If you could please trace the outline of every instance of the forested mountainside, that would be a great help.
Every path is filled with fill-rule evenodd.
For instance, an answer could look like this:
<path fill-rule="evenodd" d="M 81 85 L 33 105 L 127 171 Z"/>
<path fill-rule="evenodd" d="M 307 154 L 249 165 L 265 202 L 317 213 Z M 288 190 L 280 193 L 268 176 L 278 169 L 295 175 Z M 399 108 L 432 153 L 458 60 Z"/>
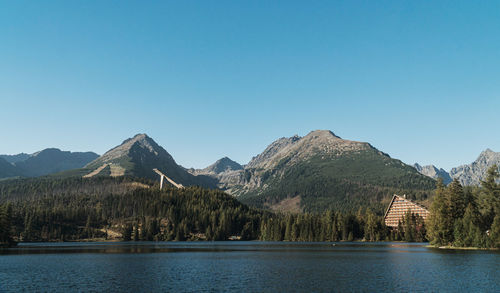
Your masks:
<path fill-rule="evenodd" d="M 405 238 L 404 231 L 392 234 L 383 224 L 382 217 L 369 210 L 359 210 L 357 214 L 331 211 L 319 214 L 278 214 L 249 207 L 231 196 L 219 190 L 210 190 L 199 187 L 190 187 L 183 189 L 167 188 L 159 191 L 159 185 L 148 180 L 122 176 L 124 177 L 64 178 L 40 178 L 0 181 L 0 232 L 4 233 L 0 242 L 12 239 L 19 241 L 63 241 L 116 239 L 121 240 L 208 240 L 246 239 L 250 240 L 331 241 L 361 239 L 370 240 L 401 239 Z M 407 239 L 419 240 L 416 233 Z"/>
<path fill-rule="evenodd" d="M 330 131 L 318 130 L 310 133 L 304 137 L 295 136 L 276 140 L 260 154 L 252 159 L 242 170 L 229 170 L 212 176 L 219 180 L 219 187 L 234 195 L 247 204 L 258 207 L 286 211 L 322 212 L 330 209 L 340 211 L 355 211 L 361 207 L 371 207 L 381 213 L 394 193 L 406 194 L 413 200 L 426 200 L 435 186 L 435 181 L 419 173 L 412 167 L 392 158 L 367 143 L 341 139 Z"/>

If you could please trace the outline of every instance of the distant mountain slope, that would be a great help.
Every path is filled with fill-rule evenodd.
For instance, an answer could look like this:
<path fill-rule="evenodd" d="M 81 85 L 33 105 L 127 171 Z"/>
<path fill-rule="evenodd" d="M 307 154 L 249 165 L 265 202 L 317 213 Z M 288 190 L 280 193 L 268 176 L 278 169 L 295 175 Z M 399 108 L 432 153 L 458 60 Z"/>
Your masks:
<path fill-rule="evenodd" d="M 451 177 L 459 180 L 462 185 L 479 185 L 481 180 L 485 179 L 486 172 L 491 166 L 495 164 L 500 167 L 500 152 L 495 152 L 490 149 L 486 149 L 486 150 L 482 152 L 476 160 L 470 164 L 461 166 L 451 169 L 450 173 Z"/>
<path fill-rule="evenodd" d="M 68 170 L 80 168 L 98 157 L 98 155 L 92 152 L 74 152 L 64 151 L 54 148 L 48 148 L 32 155 L 24 161 L 20 161 L 14 164 L 20 171 L 23 176 L 30 177 L 35 177 Z"/>
<path fill-rule="evenodd" d="M 18 163 L 16 162 L 24 161 L 30 157 L 31 155 L 24 153 L 19 153 L 21 154 L 11 155 L 0 155 L 0 158 L 2 158 L 6 160 L 7 162 L 12 163 Z"/>
<path fill-rule="evenodd" d="M 283 137 L 278 139 L 270 144 L 263 152 L 252 158 L 250 162 L 245 167 L 252 168 L 256 168 L 259 166 L 264 164 L 270 160 L 275 156 L 281 151 L 294 144 L 301 139 L 298 135 L 289 138 Z"/>
<path fill-rule="evenodd" d="M 304 137 L 281 138 L 274 142 L 261 154 L 253 158 L 244 170 L 232 171 L 231 176 L 220 178 L 219 186 L 226 186 L 228 192 L 239 197 L 242 201 L 256 206 L 276 209 L 298 211 L 319 211 L 327 209 L 354 210 L 360 207 L 372 207 L 381 211 L 394 192 L 406 194 L 423 200 L 435 186 L 435 181 L 419 173 L 412 167 L 392 158 L 376 149 L 367 143 L 341 139 L 330 131 L 318 130 L 310 133 Z"/>
<path fill-rule="evenodd" d="M 0 178 L 6 178 L 20 176 L 20 170 L 4 159 L 2 158 L 0 158 Z"/>
<path fill-rule="evenodd" d="M 22 153 L 17 155 L 2 155 L 0 158 L 1 162 L 0 165 L 0 178 L 6 178 L 15 176 L 26 177 L 35 177 L 47 175 L 63 171 L 74 169 L 81 168 L 88 163 L 98 157 L 98 155 L 92 152 L 75 152 L 63 151 L 54 148 L 50 148 L 30 155 Z M 9 164 L 6 160 L 10 160 Z"/>
<path fill-rule="evenodd" d="M 236 184 L 240 182 L 241 175 L 243 170 L 243 166 L 227 157 L 223 157 L 225 158 L 220 159 L 213 164 L 203 169 L 189 169 L 188 172 L 199 177 L 200 175 L 210 177 L 214 179 L 216 183 L 218 188 L 225 190 L 229 193 L 231 193 L 230 188 Z"/>
<path fill-rule="evenodd" d="M 439 169 L 433 165 L 430 165 L 422 166 L 417 163 L 416 162 L 413 166 L 417 171 L 424 175 L 434 179 L 442 178 L 443 179 L 443 183 L 447 185 L 448 184 L 452 181 L 452 179 L 448 172 L 443 169 Z"/>
<path fill-rule="evenodd" d="M 157 168 L 174 181 L 185 186 L 194 185 L 198 185 L 206 187 L 216 187 L 215 180 L 207 176 L 195 176 L 189 173 L 182 167 L 178 165 L 170 154 L 165 149 L 158 145 L 155 141 L 145 134 L 138 134 L 131 138 L 127 139 L 123 143 L 107 152 L 98 158 L 86 165 L 85 168 L 89 171 L 86 175 L 93 175 L 118 176 L 124 175 L 147 178 L 157 180 L 158 176 L 152 169 Z"/>
<path fill-rule="evenodd" d="M 238 163 L 232 160 L 227 157 L 223 157 L 225 158 L 220 159 L 213 164 L 204 169 L 198 170 L 194 171 L 202 174 L 217 174 L 238 170 L 243 170 L 243 167 Z"/>

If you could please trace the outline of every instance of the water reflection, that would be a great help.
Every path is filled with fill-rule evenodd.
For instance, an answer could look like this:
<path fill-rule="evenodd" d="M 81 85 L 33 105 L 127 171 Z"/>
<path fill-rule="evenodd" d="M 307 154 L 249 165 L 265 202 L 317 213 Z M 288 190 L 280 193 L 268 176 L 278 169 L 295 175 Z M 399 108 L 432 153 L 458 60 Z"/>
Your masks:
<path fill-rule="evenodd" d="M 451 252 L 426 248 L 424 244 L 394 243 L 361 243 L 357 242 L 325 243 L 247 242 L 131 242 L 127 243 L 45 243 L 23 244 L 16 248 L 7 249 L 0 251 L 0 291 L 89 291 L 154 292 L 163 291 L 182 292 L 225 291 L 276 292 L 387 291 L 470 291 L 495 292 L 500 286 L 500 274 L 498 268 L 500 254 L 496 252 L 472 251 Z"/>

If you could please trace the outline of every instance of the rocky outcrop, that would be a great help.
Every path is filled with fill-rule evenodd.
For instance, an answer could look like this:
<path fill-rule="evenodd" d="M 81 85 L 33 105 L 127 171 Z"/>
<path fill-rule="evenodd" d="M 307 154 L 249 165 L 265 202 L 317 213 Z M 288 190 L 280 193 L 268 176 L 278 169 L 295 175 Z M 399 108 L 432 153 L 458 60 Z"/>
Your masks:
<path fill-rule="evenodd" d="M 433 165 L 430 165 L 422 166 L 417 163 L 416 162 L 413 166 L 417 171 L 424 175 L 434 179 L 442 178 L 444 184 L 449 184 L 452 180 L 448 172 L 441 168 L 439 169 Z"/>
<path fill-rule="evenodd" d="M 450 176 L 459 180 L 462 185 L 479 185 L 481 181 L 485 178 L 487 171 L 491 166 L 495 164 L 500 167 L 500 152 L 495 152 L 490 149 L 486 149 L 486 150 L 482 152 L 476 160 L 470 164 L 461 166 L 451 169 Z"/>

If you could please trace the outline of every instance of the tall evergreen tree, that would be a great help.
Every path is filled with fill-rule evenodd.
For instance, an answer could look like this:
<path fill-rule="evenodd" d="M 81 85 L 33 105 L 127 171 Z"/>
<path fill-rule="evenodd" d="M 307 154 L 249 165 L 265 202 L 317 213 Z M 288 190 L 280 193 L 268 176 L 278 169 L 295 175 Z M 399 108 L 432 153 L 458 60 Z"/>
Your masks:
<path fill-rule="evenodd" d="M 497 165 L 493 165 L 488 169 L 486 177 L 484 181 L 481 181 L 481 190 L 479 200 L 479 204 L 481 212 L 484 218 L 484 226 L 488 228 L 492 225 L 495 215 L 500 214 L 500 186 L 496 183 L 496 179 L 500 177 Z"/>
<path fill-rule="evenodd" d="M 450 202 L 447 197 L 447 191 L 441 179 L 439 179 L 433 200 L 430 210 L 430 215 L 428 221 L 428 234 L 431 244 L 438 245 L 449 245 L 453 240 L 453 228 L 454 222 L 452 218 L 449 204 Z"/>

